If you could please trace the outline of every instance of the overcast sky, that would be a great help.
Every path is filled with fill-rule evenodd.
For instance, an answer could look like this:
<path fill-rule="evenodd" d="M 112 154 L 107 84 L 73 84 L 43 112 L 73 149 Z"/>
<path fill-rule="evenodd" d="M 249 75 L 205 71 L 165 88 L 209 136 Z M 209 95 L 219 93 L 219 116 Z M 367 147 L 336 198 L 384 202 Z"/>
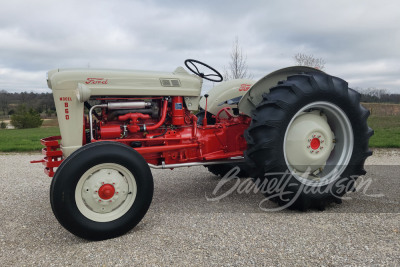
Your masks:
<path fill-rule="evenodd" d="M 133 69 L 172 71 L 178 66 L 182 66 L 185 59 L 192 58 L 204 61 L 222 72 L 229 62 L 229 54 L 236 36 L 247 58 L 248 69 L 256 80 L 276 69 L 296 64 L 293 57 L 296 53 L 311 54 L 326 61 L 325 72 L 349 81 L 351 87 L 388 89 L 400 94 L 400 2 L 395 0 L 370 1 L 366 0 L 345 0 L 324 1 L 320 0 L 240 1 L 166 1 L 98 0 L 94 1 L 14 0 L 0 2 L 0 88 L 12 92 L 30 91 L 39 92 L 50 92 L 46 84 L 46 72 L 51 69 L 76 67 Z"/>

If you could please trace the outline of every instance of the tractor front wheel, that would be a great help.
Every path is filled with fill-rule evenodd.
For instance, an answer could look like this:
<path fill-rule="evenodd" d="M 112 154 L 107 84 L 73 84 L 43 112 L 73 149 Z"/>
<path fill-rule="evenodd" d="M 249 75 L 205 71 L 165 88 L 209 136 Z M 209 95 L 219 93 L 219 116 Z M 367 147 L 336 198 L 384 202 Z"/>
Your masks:
<path fill-rule="evenodd" d="M 74 234 L 80 237 L 92 240 L 102 240 L 119 236 L 133 228 L 143 218 L 151 203 L 153 192 L 153 179 L 149 167 L 141 155 L 131 148 L 119 143 L 111 142 L 98 142 L 89 144 L 79 149 L 69 156 L 61 165 L 57 171 L 51 185 L 50 195 L 51 205 L 54 213 L 61 225 Z"/>

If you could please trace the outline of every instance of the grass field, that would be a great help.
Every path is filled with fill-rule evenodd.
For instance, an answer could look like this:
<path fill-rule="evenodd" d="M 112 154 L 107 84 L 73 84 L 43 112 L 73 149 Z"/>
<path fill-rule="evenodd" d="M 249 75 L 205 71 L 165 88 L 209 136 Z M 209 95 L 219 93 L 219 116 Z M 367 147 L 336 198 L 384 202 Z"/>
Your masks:
<path fill-rule="evenodd" d="M 45 120 L 41 128 L 28 129 L 0 130 L 0 152 L 17 152 L 40 151 L 42 147 L 39 139 L 50 136 L 59 135 L 59 128 L 56 120 L 52 119 L 53 120 Z M 400 116 L 371 116 L 368 120 L 369 125 L 375 132 L 374 136 L 372 136 L 369 143 L 370 147 L 385 148 L 400 148 Z"/>
<path fill-rule="evenodd" d="M 0 130 L 0 152 L 17 152 L 36 151 L 40 151 L 43 147 L 40 143 L 40 139 L 50 136 L 59 135 L 59 127 L 45 127 L 29 129 L 18 129 Z"/>
<path fill-rule="evenodd" d="M 389 148 L 400 148 L 400 116 L 370 116 L 368 120 L 369 127 L 375 130 L 375 134 L 371 137 L 369 145 L 370 147 Z"/>

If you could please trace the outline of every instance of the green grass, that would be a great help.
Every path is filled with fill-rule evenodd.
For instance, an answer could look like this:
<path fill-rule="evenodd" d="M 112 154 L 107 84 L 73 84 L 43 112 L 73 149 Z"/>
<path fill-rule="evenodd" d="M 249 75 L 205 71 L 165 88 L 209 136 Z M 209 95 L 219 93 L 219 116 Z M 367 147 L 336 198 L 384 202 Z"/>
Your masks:
<path fill-rule="evenodd" d="M 44 137 L 60 135 L 59 128 L 57 127 L 40 127 L 42 128 L 24 129 L 18 129 L 0 130 L 0 152 L 19 152 L 36 151 L 40 151 L 43 147 L 40 142 L 40 139 L 44 138 Z"/>
<path fill-rule="evenodd" d="M 368 120 L 368 124 L 376 133 L 370 138 L 369 147 L 386 148 L 400 148 L 400 115 L 396 116 L 370 116 Z"/>

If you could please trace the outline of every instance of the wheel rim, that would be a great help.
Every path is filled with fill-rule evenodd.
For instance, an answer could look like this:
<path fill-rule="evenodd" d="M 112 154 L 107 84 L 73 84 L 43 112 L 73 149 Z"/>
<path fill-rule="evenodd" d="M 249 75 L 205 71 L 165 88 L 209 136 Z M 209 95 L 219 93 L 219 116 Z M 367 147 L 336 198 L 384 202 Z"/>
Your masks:
<path fill-rule="evenodd" d="M 353 132 L 351 123 L 344 111 L 334 104 L 320 101 L 308 104 L 301 109 L 294 115 L 287 128 L 284 139 L 284 154 L 286 165 L 293 176 L 302 183 L 306 185 L 319 186 L 325 185 L 335 180 L 343 173 L 351 159 L 354 143 Z"/>
<path fill-rule="evenodd" d="M 137 186 L 136 181 L 132 173 L 126 168 L 118 164 L 112 163 L 104 163 L 95 166 L 86 171 L 81 177 L 76 187 L 75 194 L 75 201 L 80 212 L 89 219 L 98 222 L 106 222 L 115 220 L 123 216 L 132 206 L 135 201 L 137 190 Z"/>

